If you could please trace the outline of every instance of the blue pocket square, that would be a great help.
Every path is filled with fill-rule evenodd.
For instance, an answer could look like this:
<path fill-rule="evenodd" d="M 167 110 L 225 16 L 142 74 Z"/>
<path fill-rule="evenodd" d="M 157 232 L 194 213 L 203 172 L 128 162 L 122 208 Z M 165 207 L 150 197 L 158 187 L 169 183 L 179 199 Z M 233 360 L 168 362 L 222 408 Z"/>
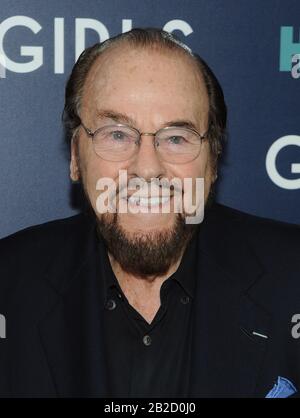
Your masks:
<path fill-rule="evenodd" d="M 276 383 L 275 382 L 274 386 L 269 392 L 266 396 L 266 398 L 286 398 L 292 395 L 297 392 L 297 390 L 293 384 L 287 379 L 279 376 Z"/>

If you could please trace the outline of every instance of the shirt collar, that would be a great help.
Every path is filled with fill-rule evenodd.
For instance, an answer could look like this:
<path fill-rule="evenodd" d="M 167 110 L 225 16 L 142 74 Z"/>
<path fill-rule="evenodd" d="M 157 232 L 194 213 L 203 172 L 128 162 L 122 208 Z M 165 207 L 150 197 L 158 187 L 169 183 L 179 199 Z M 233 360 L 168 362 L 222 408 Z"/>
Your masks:
<path fill-rule="evenodd" d="M 198 227 L 193 236 L 186 246 L 185 250 L 178 268 L 169 278 L 176 280 L 187 294 L 193 299 L 195 294 L 196 276 L 197 249 L 199 228 Z"/>
<path fill-rule="evenodd" d="M 116 286 L 121 292 L 120 286 L 113 272 L 110 262 L 106 246 L 103 238 L 97 230 L 97 236 L 98 248 L 101 261 L 101 278 L 103 281 L 103 308 L 106 305 L 108 297 L 108 291 L 110 287 Z"/>

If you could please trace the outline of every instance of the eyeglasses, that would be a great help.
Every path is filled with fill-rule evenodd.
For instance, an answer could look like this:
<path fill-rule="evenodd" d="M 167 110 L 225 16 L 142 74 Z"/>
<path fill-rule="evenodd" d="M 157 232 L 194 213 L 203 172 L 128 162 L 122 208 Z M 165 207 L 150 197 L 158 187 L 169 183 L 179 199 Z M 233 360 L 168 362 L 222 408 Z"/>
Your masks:
<path fill-rule="evenodd" d="M 193 161 L 199 156 L 203 139 L 207 136 L 207 132 L 202 135 L 195 130 L 191 128 L 171 126 L 162 128 L 155 133 L 141 133 L 136 129 L 127 125 L 119 124 L 106 125 L 99 128 L 93 132 L 81 123 L 86 133 L 92 140 L 95 153 L 104 160 L 116 162 L 126 161 L 133 157 L 137 152 L 141 141 L 142 136 L 154 136 L 154 144 L 160 157 L 163 161 L 175 164 L 181 164 Z"/>

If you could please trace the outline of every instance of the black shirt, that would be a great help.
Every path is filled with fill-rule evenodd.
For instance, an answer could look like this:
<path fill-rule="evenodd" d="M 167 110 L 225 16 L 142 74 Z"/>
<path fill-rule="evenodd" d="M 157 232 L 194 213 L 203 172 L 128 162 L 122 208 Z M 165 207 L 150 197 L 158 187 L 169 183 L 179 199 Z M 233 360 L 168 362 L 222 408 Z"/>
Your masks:
<path fill-rule="evenodd" d="M 196 280 L 197 232 L 187 246 L 177 271 L 164 281 L 160 289 L 161 305 L 150 325 L 130 304 L 129 304 L 112 270 L 103 239 L 99 238 L 99 249 L 102 261 L 102 275 L 105 284 L 104 313 L 104 331 L 106 364 L 107 368 L 108 396 L 117 397 L 189 397 L 190 353 L 192 337 L 192 311 Z"/>

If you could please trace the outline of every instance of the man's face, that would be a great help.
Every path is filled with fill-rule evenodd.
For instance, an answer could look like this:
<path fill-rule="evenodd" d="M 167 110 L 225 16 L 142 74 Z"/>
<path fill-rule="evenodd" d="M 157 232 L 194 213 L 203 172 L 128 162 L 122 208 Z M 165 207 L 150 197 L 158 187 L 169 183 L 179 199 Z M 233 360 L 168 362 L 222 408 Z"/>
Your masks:
<path fill-rule="evenodd" d="M 129 123 L 141 132 L 155 132 L 170 122 L 186 121 L 193 124 L 199 133 L 205 133 L 208 127 L 208 111 L 209 105 L 205 85 L 191 58 L 182 54 L 172 52 L 137 49 L 117 46 L 106 52 L 94 63 L 86 80 L 82 97 L 80 117 L 85 126 L 94 131 L 104 125 L 119 123 Z M 153 143 L 153 136 L 143 136 L 136 154 L 127 161 L 117 162 L 106 161 L 96 154 L 92 145 L 92 141 L 81 127 L 78 138 L 78 155 L 76 155 L 76 146 L 72 145 L 71 174 L 72 180 L 77 180 L 80 173 L 87 197 L 101 223 L 114 224 L 122 231 L 123 237 L 132 242 L 143 237 L 154 245 L 160 235 L 171 236 L 178 223 L 178 215 L 172 211 L 168 213 L 137 213 L 97 214 L 96 201 L 99 193 L 95 187 L 99 178 L 108 177 L 118 182 L 119 170 L 127 170 L 127 179 L 141 178 L 149 182 L 153 179 L 168 178 L 166 179 L 179 178 L 204 178 L 204 193 L 207 200 L 212 181 L 212 174 L 208 141 L 203 142 L 199 156 L 191 162 L 180 164 L 164 163 Z"/>

